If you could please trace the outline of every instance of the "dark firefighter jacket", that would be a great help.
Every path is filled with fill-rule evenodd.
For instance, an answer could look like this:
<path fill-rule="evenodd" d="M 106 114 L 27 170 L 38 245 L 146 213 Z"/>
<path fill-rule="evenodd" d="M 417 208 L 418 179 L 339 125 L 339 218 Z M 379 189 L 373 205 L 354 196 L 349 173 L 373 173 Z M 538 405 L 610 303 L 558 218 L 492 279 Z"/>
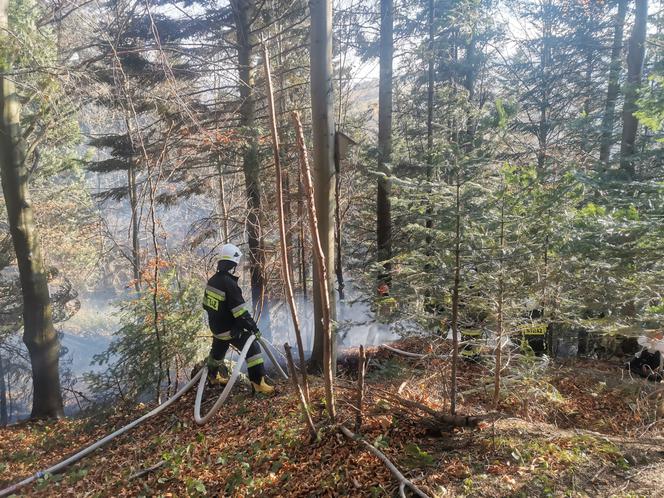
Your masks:
<path fill-rule="evenodd" d="M 257 332 L 258 328 L 249 311 L 248 307 L 243 298 L 241 290 L 237 282 L 238 278 L 222 268 L 210 278 L 207 284 L 204 296 L 203 306 L 207 312 L 211 331 L 221 339 L 230 340 L 232 335 L 238 334 L 243 330 Z"/>

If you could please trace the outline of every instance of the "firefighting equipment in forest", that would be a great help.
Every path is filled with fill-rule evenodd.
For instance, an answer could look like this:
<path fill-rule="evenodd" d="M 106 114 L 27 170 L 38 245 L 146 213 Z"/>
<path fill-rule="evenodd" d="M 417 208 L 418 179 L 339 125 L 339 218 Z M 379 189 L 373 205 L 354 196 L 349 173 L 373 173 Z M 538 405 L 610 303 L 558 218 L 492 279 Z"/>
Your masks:
<path fill-rule="evenodd" d="M 265 378 L 263 377 L 260 382 L 260 383 L 251 382 L 254 393 L 260 393 L 265 395 L 269 395 L 273 393 L 274 391 L 274 387 L 269 385 L 265 382 Z"/>
<path fill-rule="evenodd" d="M 218 266 L 218 271 L 208 280 L 204 294 L 203 307 L 207 312 L 211 331 L 221 340 L 229 341 L 240 332 L 246 330 L 253 332 L 258 332 L 258 328 L 249 311 L 248 306 L 243 297 L 242 292 L 238 284 L 238 277 L 229 273 L 236 265 L 235 261 L 220 259 Z"/>
<path fill-rule="evenodd" d="M 210 355 L 209 355 L 207 359 L 207 365 L 208 369 L 207 376 L 208 384 L 211 386 L 225 386 L 228 382 L 228 371 L 225 365 L 223 358 L 221 360 L 217 360 Z"/>
<path fill-rule="evenodd" d="M 546 352 L 546 337 L 548 326 L 546 323 L 529 323 L 517 327 L 515 335 L 520 339 L 520 350 L 525 351 L 532 350 L 537 356 Z"/>
<path fill-rule="evenodd" d="M 225 244 L 221 249 L 220 260 L 230 261 L 238 265 L 240 260 L 242 256 L 242 253 L 238 247 L 232 244 Z"/>
<path fill-rule="evenodd" d="M 228 382 L 217 400 L 206 415 L 201 415 L 201 406 L 203 394 L 206 385 L 207 365 L 203 367 L 201 376 L 198 382 L 197 390 L 194 407 L 194 418 L 197 424 L 201 425 L 207 422 L 219 409 L 227 399 L 240 373 L 241 368 L 246 359 L 250 349 L 255 341 L 259 341 L 270 358 L 282 378 L 288 379 L 288 377 L 270 351 L 268 346 L 273 347 L 268 342 L 261 338 L 259 339 L 252 334 L 247 339 L 240 353 L 236 364 L 231 374 Z"/>
<path fill-rule="evenodd" d="M 461 350 L 461 356 L 468 359 L 476 358 L 480 354 L 481 346 L 479 342 L 482 338 L 482 330 L 478 329 L 463 329 L 461 332 L 461 340 L 466 343 Z"/>

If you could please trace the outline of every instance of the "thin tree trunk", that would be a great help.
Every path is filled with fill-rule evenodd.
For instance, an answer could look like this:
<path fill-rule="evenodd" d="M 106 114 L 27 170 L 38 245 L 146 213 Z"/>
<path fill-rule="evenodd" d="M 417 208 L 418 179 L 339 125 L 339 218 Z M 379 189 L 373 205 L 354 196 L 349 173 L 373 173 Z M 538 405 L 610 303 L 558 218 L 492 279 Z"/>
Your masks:
<path fill-rule="evenodd" d="M 273 157 L 275 165 L 275 179 L 277 199 L 277 211 L 278 215 L 281 250 L 282 273 L 284 280 L 287 300 L 290 308 L 298 349 L 300 364 L 300 370 L 302 374 L 305 399 L 309 401 L 309 393 L 305 355 L 302 339 L 301 329 L 294 296 L 289 259 L 289 251 L 284 209 L 284 201 L 282 179 L 281 156 L 274 101 L 269 56 L 267 46 L 263 44 L 263 55 L 266 78 L 269 117 L 273 146 Z"/>
<path fill-rule="evenodd" d="M 298 193 L 297 212 L 299 231 L 299 252 L 300 274 L 300 282 L 302 287 L 303 297 L 306 301 L 307 295 L 307 271 L 306 248 L 306 242 L 304 225 L 305 221 L 304 200 L 305 196 L 303 184 L 301 177 L 301 173 L 298 168 Z"/>
<path fill-rule="evenodd" d="M 255 73 L 253 48 L 257 43 L 256 35 L 252 31 L 251 23 L 255 12 L 255 0 L 233 0 L 231 4 L 235 15 L 238 57 L 239 91 L 241 104 L 239 109 L 240 119 L 240 125 L 247 141 L 243 155 L 243 170 L 244 174 L 248 207 L 248 212 L 246 220 L 246 227 L 249 249 L 249 261 L 250 265 L 252 302 L 259 315 L 267 317 L 267 326 L 269 329 L 269 314 L 263 315 L 266 311 L 265 306 L 265 287 L 263 247 L 261 221 L 261 193 L 257 129 L 255 123 L 256 113 L 255 88 Z"/>
<path fill-rule="evenodd" d="M 310 432 L 311 440 L 314 441 L 318 439 L 318 437 L 308 406 L 308 401 L 300 386 L 293 360 L 290 346 L 285 342 L 284 347 L 287 359 L 288 368 L 291 380 L 299 399 L 303 417 Z"/>
<path fill-rule="evenodd" d="M 585 93 L 583 107 L 583 112 L 586 122 L 591 124 L 592 101 L 592 96 L 595 90 L 593 87 L 592 77 L 593 73 L 593 49 L 589 40 L 587 43 L 586 60 L 586 70 L 584 86 L 585 86 Z M 589 152 L 591 149 L 591 137 L 592 131 L 587 123 L 584 128 L 585 132 L 583 133 L 581 147 L 584 152 Z"/>
<path fill-rule="evenodd" d="M 630 179 L 634 179 L 636 171 L 634 160 L 635 144 L 638 128 L 638 121 L 634 114 L 637 109 L 638 90 L 641 84 L 645 54 L 645 45 L 647 32 L 648 0 L 634 0 L 636 5 L 634 26 L 630 37 L 627 60 L 627 80 L 625 88 L 625 100 L 623 108 L 623 125 L 620 156 L 620 169 Z"/>
<path fill-rule="evenodd" d="M 600 146 L 599 161 L 604 164 L 608 164 L 610 157 L 610 149 L 614 142 L 614 133 L 615 111 L 616 103 L 620 90 L 620 75 L 622 67 L 623 38 L 625 19 L 627 10 L 628 0 L 619 0 L 618 5 L 618 11 L 616 16 L 610 66 L 608 78 L 608 85 L 604 113 L 601 128 L 602 132 Z"/>
<path fill-rule="evenodd" d="M 379 157 L 378 170 L 381 175 L 378 179 L 377 192 L 376 218 L 377 226 L 377 261 L 385 261 L 391 259 L 391 245 L 392 233 L 390 192 L 391 194 L 391 186 L 389 178 L 392 149 L 392 93 L 393 59 L 393 0 L 380 0 L 381 19 L 380 32 L 379 87 L 378 122 L 378 149 Z M 385 264 L 386 275 L 379 276 L 379 280 L 389 281 L 390 264 Z"/>
<path fill-rule="evenodd" d="M 130 204 L 131 216 L 132 261 L 132 266 L 135 291 L 140 293 L 141 285 L 141 272 L 140 249 L 140 241 L 139 237 L 140 223 L 138 212 L 138 195 L 136 181 L 136 170 L 134 160 L 133 156 L 129 162 L 128 175 L 128 192 Z M 129 121 L 127 118 L 127 133 L 132 134 L 129 125 Z"/>
<path fill-rule="evenodd" d="M 311 29 L 310 63 L 313 146 L 313 158 L 316 208 L 319 238 L 325 261 L 333 261 L 334 253 L 334 224 L 333 213 L 335 182 L 334 159 L 334 123 L 332 53 L 332 0 L 311 0 L 310 5 Z M 313 291 L 315 325 L 314 344 L 311 361 L 314 368 L 323 369 L 326 334 L 322 321 L 324 304 L 320 292 Z M 327 288 L 331 320 L 335 317 L 333 285 L 329 272 L 316 268 L 313 275 L 314 279 L 313 284 L 314 289 Z M 333 371 L 336 371 L 336 340 L 330 339 L 330 359 Z M 323 284 L 319 279 L 324 273 L 329 280 Z M 315 258 L 313 263 L 317 266 L 319 258 Z"/>
<path fill-rule="evenodd" d="M 218 171 L 219 195 L 219 205 L 221 212 L 221 224 L 222 230 L 221 234 L 223 243 L 225 244 L 229 243 L 229 225 L 227 205 L 226 199 L 224 175 L 222 169 L 221 161 L 220 159 L 217 165 Z"/>
<path fill-rule="evenodd" d="M 455 216 L 455 248 L 454 250 L 455 258 L 454 279 L 452 301 L 452 324 L 453 344 L 451 374 L 450 401 L 450 408 L 452 416 L 456 414 L 457 380 L 458 352 L 459 346 L 458 315 L 460 288 L 460 241 L 461 237 L 460 188 L 460 180 L 458 170 L 456 176 L 456 193 Z"/>
<path fill-rule="evenodd" d="M 551 1 L 547 0 L 542 9 L 542 41 L 543 44 L 540 56 L 540 83 L 541 87 L 540 96 L 539 121 L 537 129 L 538 148 L 537 155 L 537 170 L 539 178 L 543 178 L 546 172 L 546 162 L 548 154 L 549 120 L 548 114 L 550 106 L 549 102 L 550 88 L 551 83 L 549 72 L 549 67 L 551 56 Z"/>
<path fill-rule="evenodd" d="M 46 274 L 38 235 L 36 230 L 27 182 L 28 173 L 25 163 L 25 148 L 19 123 L 20 105 L 13 81 L 4 77 L 2 73 L 11 71 L 11 62 L 6 59 L 0 61 L 0 164 L 2 184 L 11 236 L 18 264 L 23 298 L 24 341 L 30 355 L 33 381 L 33 393 L 32 418 L 47 418 L 64 416 L 59 374 L 59 362 L 60 344 L 52 321 L 50 300 Z M 8 0 L 0 0 L 0 44 L 6 35 L 8 27 Z"/>
<path fill-rule="evenodd" d="M 467 91 L 468 95 L 468 103 L 472 104 L 475 94 L 476 68 L 475 69 L 476 55 L 476 46 L 477 44 L 475 35 L 471 33 L 471 37 L 466 47 L 466 51 L 464 63 L 465 67 L 465 77 L 463 83 L 464 87 Z M 471 115 L 469 115 L 465 127 L 463 134 L 463 147 L 467 154 L 472 151 L 474 147 L 475 127 L 475 121 Z"/>
<path fill-rule="evenodd" d="M 0 426 L 6 426 L 8 423 L 7 396 L 7 390 L 5 380 L 5 373 L 3 359 L 0 353 Z"/>
<path fill-rule="evenodd" d="M 323 249 L 318 224 L 317 207 L 315 201 L 315 195 L 301 123 L 298 112 L 293 112 L 293 121 L 295 129 L 301 169 L 306 195 L 309 213 L 309 224 L 312 237 L 315 267 L 318 271 L 319 292 L 314 292 L 314 298 L 317 294 L 322 304 L 322 315 L 320 319 L 324 335 L 324 345 L 322 368 L 325 386 L 327 410 L 333 423 L 335 419 L 334 388 L 333 381 L 334 377 L 333 364 L 333 346 L 332 321 L 327 262 L 327 257 Z"/>
<path fill-rule="evenodd" d="M 339 300 L 344 300 L 344 285 L 342 259 L 341 224 L 341 187 L 339 135 L 335 133 L 335 171 L 336 175 L 335 190 L 335 271 L 337 279 Z"/>
<path fill-rule="evenodd" d="M 499 242 L 500 252 L 499 263 L 498 286 L 497 322 L 495 360 L 494 394 L 493 397 L 494 409 L 497 409 L 500 397 L 500 389 L 502 369 L 502 350 L 504 302 L 504 266 L 505 244 L 504 234 L 505 220 L 505 186 L 503 185 L 501 204 L 500 221 L 500 233 Z"/>
<path fill-rule="evenodd" d="M 433 174 L 433 163 L 434 159 L 433 148 L 433 115 L 434 93 L 434 78 L 435 74 L 434 69 L 434 36 L 435 4 L 434 0 L 429 0 L 428 9 L 428 45 L 427 92 L 427 149 L 426 156 L 427 160 L 426 173 L 427 182 L 431 182 Z M 433 228 L 433 212 L 431 203 L 427 203 L 426 209 L 425 226 L 427 230 L 426 241 L 428 255 L 432 238 L 428 231 Z"/>
<path fill-rule="evenodd" d="M 360 344 L 359 351 L 358 374 L 357 408 L 354 431 L 358 433 L 361 431 L 363 415 L 364 390 L 365 376 L 365 369 L 366 357 L 364 347 Z"/>
<path fill-rule="evenodd" d="M 280 152 L 286 166 L 289 164 L 286 160 L 288 149 L 288 134 L 286 131 L 288 124 L 287 105 L 286 101 L 287 95 L 285 88 L 282 38 L 283 34 L 282 24 L 278 22 L 278 34 L 276 39 L 277 49 L 278 77 L 278 86 L 277 113 L 277 126 L 279 141 L 281 145 Z M 290 175 L 287 167 L 282 168 L 282 186 L 284 194 L 284 220 L 286 228 L 286 239 L 289 250 L 289 267 L 291 282 L 294 282 L 294 275 L 295 259 L 293 256 L 297 251 L 293 242 L 293 238 L 291 183 Z"/>

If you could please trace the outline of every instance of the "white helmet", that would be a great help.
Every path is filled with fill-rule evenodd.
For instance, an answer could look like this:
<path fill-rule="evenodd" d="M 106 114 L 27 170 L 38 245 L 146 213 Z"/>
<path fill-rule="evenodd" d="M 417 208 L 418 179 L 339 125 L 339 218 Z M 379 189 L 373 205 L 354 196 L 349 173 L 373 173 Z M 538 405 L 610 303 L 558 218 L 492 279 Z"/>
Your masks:
<path fill-rule="evenodd" d="M 220 259 L 234 262 L 235 264 L 239 264 L 240 259 L 242 256 L 240 249 L 236 246 L 232 244 L 225 244 L 221 249 Z"/>

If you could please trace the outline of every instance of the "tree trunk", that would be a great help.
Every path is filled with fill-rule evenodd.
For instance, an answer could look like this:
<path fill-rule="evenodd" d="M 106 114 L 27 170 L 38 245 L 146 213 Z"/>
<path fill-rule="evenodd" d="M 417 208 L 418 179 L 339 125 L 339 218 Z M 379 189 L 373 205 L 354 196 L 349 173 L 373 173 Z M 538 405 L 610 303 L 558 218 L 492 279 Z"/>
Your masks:
<path fill-rule="evenodd" d="M 28 172 L 25 166 L 25 149 L 19 122 L 19 101 L 12 81 L 4 77 L 1 73 L 10 71 L 10 60 L 0 60 L 0 163 L 2 183 L 11 235 L 17 260 L 22 289 L 24 330 L 23 339 L 30 356 L 33 379 L 33 395 L 32 418 L 50 418 L 63 416 L 63 403 L 61 394 L 59 374 L 59 361 L 60 345 L 52 320 L 48 285 L 38 236 L 35 226 L 27 182 Z M 0 44 L 8 27 L 8 0 L 0 0 Z"/>
<path fill-rule="evenodd" d="M 251 23 L 255 13 L 255 0 L 233 0 L 231 4 L 233 9 L 236 22 L 240 104 L 240 123 L 246 142 L 243 158 L 243 169 L 245 181 L 248 210 L 246 221 L 246 227 L 249 249 L 249 261 L 250 265 L 252 302 L 258 315 L 268 320 L 261 320 L 269 326 L 269 316 L 265 304 L 264 257 L 261 224 L 261 200 L 260 167 L 258 155 L 258 138 L 255 122 L 256 107 L 255 94 L 255 57 L 252 49 L 257 43 L 256 35 L 252 31 Z"/>
<path fill-rule="evenodd" d="M 281 250 L 282 275 L 284 279 L 286 295 L 291 313 L 298 349 L 300 364 L 300 368 L 303 378 L 304 395 L 307 402 L 310 400 L 305 357 L 300 324 L 295 301 L 290 267 L 289 252 L 286 223 L 282 178 L 281 155 L 272 84 L 269 55 L 266 45 L 263 45 L 263 53 L 267 93 L 270 128 L 273 145 L 273 157 L 275 165 L 275 179 Z"/>
<path fill-rule="evenodd" d="M 495 364 L 494 387 L 493 402 L 495 411 L 499 406 L 502 365 L 502 349 L 504 321 L 504 267 L 505 245 L 504 229 L 505 227 L 505 199 L 506 191 L 503 185 L 502 193 L 500 217 L 500 227 L 499 244 L 500 252 L 498 282 L 497 317 L 496 345 L 495 352 Z"/>
<path fill-rule="evenodd" d="M 131 239 L 132 245 L 131 258 L 134 287 L 137 293 L 140 292 L 141 286 L 140 240 L 139 237 L 140 224 L 138 206 L 138 196 L 136 180 L 136 159 L 133 155 L 130 159 L 127 174 L 128 197 L 129 197 L 131 217 Z M 133 147 L 132 132 L 128 111 L 125 117 L 125 122 L 127 133 L 127 137 L 130 144 L 132 144 L 132 153 L 134 149 Z"/>
<path fill-rule="evenodd" d="M 304 199 L 305 194 L 303 184 L 301 177 L 301 173 L 298 172 L 298 192 L 297 215 L 299 230 L 298 238 L 299 243 L 300 282 L 302 287 L 303 297 L 306 301 L 307 295 L 307 271 L 306 248 L 306 241 L 304 225 L 305 224 Z"/>
<path fill-rule="evenodd" d="M 460 209 L 461 205 L 460 194 L 460 181 L 459 174 L 457 171 L 456 178 L 456 193 L 455 216 L 455 247 L 454 251 L 455 257 L 454 280 L 452 299 L 452 318 L 451 323 L 453 338 L 453 344 L 451 374 L 450 401 L 450 410 L 452 415 L 456 415 L 457 379 L 458 351 L 459 347 L 458 314 L 460 291 L 460 253 L 461 249 L 460 245 L 461 233 L 461 214 Z"/>
<path fill-rule="evenodd" d="M 549 121 L 549 99 L 551 82 L 549 72 L 549 67 L 551 56 L 551 2 L 548 0 L 542 7 L 542 50 L 540 56 L 540 81 L 541 89 L 540 93 L 539 120 L 537 131 L 538 148 L 537 155 L 537 169 L 538 177 L 542 178 L 546 172 L 546 161 L 548 153 Z"/>
<path fill-rule="evenodd" d="M 219 158 L 217 165 L 219 189 L 219 206 L 221 218 L 221 227 L 222 229 L 220 234 L 223 242 L 225 244 L 229 243 L 229 222 L 228 217 L 226 197 L 224 176 L 222 168 L 221 159 Z"/>
<path fill-rule="evenodd" d="M 429 183 L 432 180 L 434 155 L 433 154 L 433 114 L 434 92 L 434 36 L 435 4 L 434 0 L 429 0 L 428 9 L 428 56 L 427 79 L 427 144 L 426 159 L 427 163 L 426 170 L 426 178 Z M 425 213 L 425 226 L 427 233 L 425 241 L 428 255 L 432 238 L 428 231 L 433 227 L 433 212 L 431 204 L 427 202 Z M 426 189 L 430 192 L 430 186 Z"/>
<path fill-rule="evenodd" d="M 0 426 L 6 426 L 9 420 L 7 406 L 7 390 L 5 380 L 5 375 L 3 359 L 0 353 Z"/>
<path fill-rule="evenodd" d="M 391 242 L 392 236 L 390 192 L 391 188 L 389 177 L 392 149 L 392 91 L 393 45 L 393 0 L 381 0 L 380 4 L 381 18 L 380 32 L 379 85 L 378 134 L 378 150 L 379 156 L 378 170 L 381 175 L 378 179 L 377 192 L 376 218 L 377 224 L 377 261 L 385 261 L 391 258 Z M 389 281 L 389 275 L 384 275 L 378 279 Z M 384 266 L 387 274 L 389 271 L 389 264 Z"/>
<path fill-rule="evenodd" d="M 466 46 L 466 50 L 464 63 L 465 77 L 463 81 L 463 86 L 467 91 L 469 104 L 472 104 L 475 94 L 475 85 L 477 74 L 475 65 L 477 57 L 476 53 L 477 49 L 477 41 L 473 32 Z M 472 114 L 468 116 L 463 135 L 463 147 L 466 153 L 470 153 L 474 148 L 475 128 L 475 120 Z"/>
<path fill-rule="evenodd" d="M 620 91 L 620 84 L 619 80 L 622 67 L 623 35 L 628 0 L 619 0 L 618 7 L 618 12 L 616 16 L 610 66 L 608 80 L 608 85 L 604 113 L 601 128 L 601 135 L 599 159 L 601 163 L 608 164 L 610 156 L 610 150 L 613 143 L 616 101 Z"/>
<path fill-rule="evenodd" d="M 645 45 L 647 30 L 648 0 L 634 0 L 636 5 L 634 26 L 630 37 L 627 60 L 627 80 L 625 88 L 625 99 L 623 109 L 623 127 L 622 131 L 620 169 L 630 180 L 635 178 L 635 166 L 634 162 L 635 144 L 638 127 L 638 121 L 634 114 L 637 109 L 638 90 L 641 84 L 645 52 Z"/>
<path fill-rule="evenodd" d="M 334 144 L 332 60 L 332 0 L 312 0 L 310 4 L 311 18 L 311 43 L 310 54 L 313 154 L 315 201 L 318 220 L 318 233 L 320 237 L 323 254 L 326 261 L 333 261 L 334 253 L 334 225 L 333 212 L 335 184 L 334 157 Z M 323 304 L 320 293 L 315 290 L 321 288 L 320 268 L 316 268 L 313 275 L 315 332 L 314 337 L 314 344 L 311 361 L 313 367 L 322 370 L 324 359 L 324 351 L 325 333 L 322 321 L 323 313 Z M 328 281 L 327 285 L 332 321 L 335 317 L 335 301 L 333 291 L 333 283 L 330 278 L 332 272 L 327 272 Z M 333 331 L 331 343 L 332 368 L 336 368 L 336 335 Z M 314 265 L 318 264 L 315 258 Z"/>
<path fill-rule="evenodd" d="M 335 420 L 334 387 L 334 367 L 332 362 L 336 360 L 333 344 L 334 336 L 332 328 L 332 313 L 330 295 L 331 284 L 327 265 L 328 257 L 324 254 L 323 243 L 318 225 L 317 207 L 315 201 L 315 190 L 312 179 L 300 120 L 298 112 L 293 112 L 293 120 L 295 129 L 302 175 L 304 182 L 309 214 L 309 222 L 316 268 L 319 273 L 317 279 L 321 284 L 315 293 L 322 303 L 320 321 L 323 331 L 323 354 L 322 369 L 325 386 L 327 410 L 333 424 Z"/>
<path fill-rule="evenodd" d="M 336 179 L 335 186 L 335 271 L 337 279 L 338 289 L 338 297 L 340 301 L 344 300 L 344 287 L 345 287 L 343 275 L 342 247 L 341 234 L 342 227 L 341 218 L 341 185 L 340 162 L 341 162 L 340 153 L 339 134 L 335 133 L 335 155 L 334 153 Z"/>

